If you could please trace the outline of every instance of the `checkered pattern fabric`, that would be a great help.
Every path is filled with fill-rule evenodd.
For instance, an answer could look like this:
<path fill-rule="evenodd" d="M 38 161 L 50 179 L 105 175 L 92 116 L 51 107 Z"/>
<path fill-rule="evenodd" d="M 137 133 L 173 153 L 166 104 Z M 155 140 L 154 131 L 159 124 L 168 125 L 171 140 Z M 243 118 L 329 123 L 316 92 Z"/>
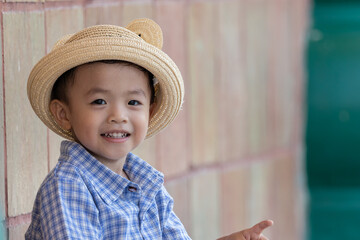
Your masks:
<path fill-rule="evenodd" d="M 69 141 L 63 141 L 61 147 L 61 155 L 58 163 L 46 178 L 41 186 L 36 198 L 32 214 L 32 221 L 24 239 L 117 239 L 129 239 L 133 240 L 140 239 L 190 239 L 182 224 L 172 210 L 173 200 L 163 186 L 164 179 L 163 175 L 138 157 L 129 152 L 124 166 L 124 170 L 132 181 L 129 181 L 109 169 L 98 161 L 79 144 Z"/>

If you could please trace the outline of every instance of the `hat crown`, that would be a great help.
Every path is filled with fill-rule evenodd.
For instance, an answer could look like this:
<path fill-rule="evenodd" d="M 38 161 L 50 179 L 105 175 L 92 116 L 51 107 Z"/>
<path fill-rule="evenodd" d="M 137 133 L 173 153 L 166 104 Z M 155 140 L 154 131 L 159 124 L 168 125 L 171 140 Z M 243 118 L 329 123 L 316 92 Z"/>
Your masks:
<path fill-rule="evenodd" d="M 74 34 L 66 35 L 58 41 L 57 41 L 52 50 L 71 42 L 78 41 L 85 39 L 106 38 L 119 38 L 142 39 L 146 42 L 162 50 L 163 40 L 163 36 L 162 31 L 160 27 L 157 23 L 150 19 L 142 18 L 144 19 L 136 19 L 129 24 L 126 28 L 121 27 L 112 25 L 97 25 L 86 28 Z"/>
<path fill-rule="evenodd" d="M 139 36 L 138 36 L 133 32 L 125 28 L 117 26 L 109 25 L 96 25 L 84 29 L 74 34 L 72 34 L 66 35 L 57 42 L 54 46 L 52 50 L 69 43 L 87 39 L 104 38 L 126 38 L 139 39 Z"/>

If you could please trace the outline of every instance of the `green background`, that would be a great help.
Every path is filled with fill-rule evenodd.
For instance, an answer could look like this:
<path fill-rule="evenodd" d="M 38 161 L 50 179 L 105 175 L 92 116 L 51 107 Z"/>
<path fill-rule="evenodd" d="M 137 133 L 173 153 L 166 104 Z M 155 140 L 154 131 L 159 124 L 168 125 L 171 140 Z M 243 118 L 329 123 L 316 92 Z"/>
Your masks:
<path fill-rule="evenodd" d="M 360 1 L 319 1 L 314 3 L 307 53 L 308 86 L 307 105 L 308 103 L 306 138 L 308 184 L 310 193 L 309 210 L 309 224 L 308 239 L 315 240 L 328 239 L 326 240 L 338 239 L 347 240 L 360 239 L 360 171 Z"/>

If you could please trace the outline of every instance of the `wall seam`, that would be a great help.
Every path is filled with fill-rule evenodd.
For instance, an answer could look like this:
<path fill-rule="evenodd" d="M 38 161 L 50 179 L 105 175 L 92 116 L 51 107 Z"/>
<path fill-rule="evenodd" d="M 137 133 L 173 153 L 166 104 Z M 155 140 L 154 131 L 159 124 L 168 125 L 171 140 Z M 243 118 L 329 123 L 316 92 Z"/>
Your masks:
<path fill-rule="evenodd" d="M 47 54 L 47 46 L 48 48 L 47 41 L 47 29 L 46 22 L 47 24 L 46 17 L 47 13 L 45 3 L 42 6 L 42 10 L 44 13 L 44 25 L 43 23 L 44 31 L 44 39 L 45 43 L 44 46 L 45 54 Z M 46 133 L 47 134 L 46 138 L 47 150 L 47 160 L 48 172 L 50 172 L 50 162 L 51 164 L 50 157 L 50 133 L 48 127 Z"/>
<path fill-rule="evenodd" d="M 7 173 L 7 151 L 6 130 L 6 108 L 5 87 L 5 74 L 4 47 L 4 37 L 3 16 L 3 8 L 4 6 L 2 2 L 1 7 L 1 37 L 2 57 L 2 72 L 3 90 L 2 88 L 3 94 L 3 109 L 4 135 L 4 143 L 3 141 L 4 147 L 4 154 L 3 152 L 4 158 L 4 178 L 5 189 L 4 187 L 5 195 L 5 217 L 8 217 L 8 194 Z"/>
<path fill-rule="evenodd" d="M 6 225 L 7 229 L 16 227 L 16 226 L 28 224 L 31 222 L 31 213 L 26 213 L 28 214 L 23 214 L 16 216 L 7 218 L 6 223 Z"/>
<path fill-rule="evenodd" d="M 224 162 L 215 162 L 210 164 L 197 166 L 193 166 L 188 172 L 184 172 L 177 175 L 173 175 L 169 177 L 165 177 L 166 182 L 169 183 L 177 181 L 180 181 L 184 179 L 189 179 L 207 172 L 216 172 L 221 173 L 229 171 L 241 167 L 248 167 L 253 165 L 257 163 L 264 163 L 273 161 L 277 160 L 282 157 L 292 155 L 298 146 L 297 145 L 281 148 L 280 148 L 263 153 L 255 156 L 251 156 L 228 161 Z"/>

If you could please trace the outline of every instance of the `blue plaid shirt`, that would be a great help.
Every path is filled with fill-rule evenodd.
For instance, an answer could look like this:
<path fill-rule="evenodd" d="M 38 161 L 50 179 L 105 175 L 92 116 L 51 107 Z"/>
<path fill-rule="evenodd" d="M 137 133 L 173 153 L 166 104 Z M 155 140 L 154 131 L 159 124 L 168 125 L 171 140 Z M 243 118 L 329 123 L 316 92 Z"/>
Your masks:
<path fill-rule="evenodd" d="M 117 239 L 190 239 L 184 227 L 173 211 L 173 200 L 163 186 L 164 179 L 163 175 L 148 164 L 133 154 L 129 153 L 124 164 L 124 170 L 132 181 L 129 181 L 109 169 L 98 161 L 84 149 L 81 145 L 74 142 L 64 141 L 61 145 L 61 153 L 58 164 L 48 175 L 41 186 L 36 198 L 32 214 L 32 221 L 24 239 Z"/>

